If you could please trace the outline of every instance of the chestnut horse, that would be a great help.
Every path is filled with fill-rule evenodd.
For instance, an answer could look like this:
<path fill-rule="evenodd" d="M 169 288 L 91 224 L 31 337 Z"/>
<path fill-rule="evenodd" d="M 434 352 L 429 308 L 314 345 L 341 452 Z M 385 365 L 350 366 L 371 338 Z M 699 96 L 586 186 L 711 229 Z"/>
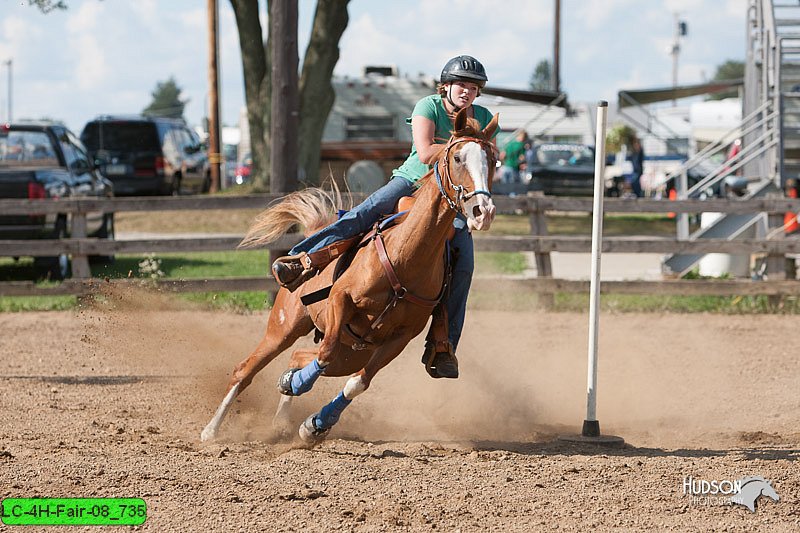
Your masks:
<path fill-rule="evenodd" d="M 215 437 L 222 421 L 235 398 L 247 387 L 258 372 L 281 353 L 316 328 L 325 334 L 317 350 L 296 350 L 277 386 L 284 395 L 279 407 L 279 414 L 286 409 L 289 397 L 307 392 L 320 374 L 331 377 L 351 376 L 338 396 L 302 424 L 298 433 L 305 442 L 314 443 L 323 439 L 350 401 L 367 389 L 376 373 L 401 353 L 405 346 L 423 330 L 437 301 L 441 296 L 445 279 L 445 243 L 457 213 L 464 213 L 470 228 L 488 229 L 495 211 L 490 192 L 496 157 L 492 138 L 497 126 L 497 116 L 481 131 L 477 122 L 462 111 L 455 118 L 453 135 L 440 151 L 433 169 L 421 179 L 415 202 L 403 222 L 357 251 L 350 267 L 333 282 L 335 261 L 293 293 L 280 288 L 270 314 L 265 335 L 254 351 L 235 368 L 224 399 L 200 436 L 205 441 Z M 261 244 L 276 237 L 275 221 L 284 217 L 277 230 L 284 233 L 292 224 L 285 221 L 287 213 L 310 228 L 321 211 L 319 189 L 307 189 L 287 196 L 287 200 L 268 209 L 259 216 L 249 235 L 261 230 L 269 234 L 267 238 L 244 240 Z M 306 306 L 301 301 L 301 296 L 332 285 L 328 298 Z M 381 258 L 381 243 L 390 264 L 388 270 Z"/>

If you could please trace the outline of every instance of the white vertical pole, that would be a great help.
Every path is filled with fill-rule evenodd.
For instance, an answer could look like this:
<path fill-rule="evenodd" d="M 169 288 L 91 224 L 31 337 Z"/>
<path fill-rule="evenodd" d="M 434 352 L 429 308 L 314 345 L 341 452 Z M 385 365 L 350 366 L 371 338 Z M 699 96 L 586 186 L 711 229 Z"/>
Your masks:
<path fill-rule="evenodd" d="M 591 266 L 590 307 L 588 358 L 587 401 L 587 413 L 583 431 L 583 436 L 599 436 L 599 424 L 596 417 L 596 395 L 597 377 L 599 304 L 600 288 L 600 270 L 602 243 L 603 209 L 605 161 L 606 129 L 608 105 L 606 101 L 600 101 L 598 105 L 596 126 L 593 215 Z"/>

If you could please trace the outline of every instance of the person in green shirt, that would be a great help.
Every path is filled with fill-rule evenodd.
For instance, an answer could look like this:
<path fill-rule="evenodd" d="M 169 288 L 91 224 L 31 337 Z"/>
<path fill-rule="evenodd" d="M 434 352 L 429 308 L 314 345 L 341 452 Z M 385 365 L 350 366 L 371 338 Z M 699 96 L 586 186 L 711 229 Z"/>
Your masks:
<path fill-rule="evenodd" d="M 505 183 L 514 183 L 520 181 L 520 165 L 525 162 L 525 155 L 526 145 L 528 141 L 526 132 L 522 130 L 517 133 L 515 138 L 507 143 L 504 150 L 501 152 L 500 157 L 502 162 L 501 173 L 501 180 Z"/>
<path fill-rule="evenodd" d="M 469 117 L 475 118 L 483 129 L 492 119 L 491 111 L 473 103 L 488 79 L 483 65 L 472 56 L 462 55 L 450 59 L 442 70 L 436 94 L 430 95 L 417 102 L 411 115 L 406 121 L 411 125 L 413 142 L 410 155 L 400 167 L 394 170 L 392 179 L 357 206 L 343 215 L 339 220 L 305 239 L 290 250 L 288 256 L 279 258 L 273 263 L 272 271 L 279 284 L 293 291 L 323 268 L 325 264 L 315 265 L 309 260 L 310 255 L 332 244 L 368 231 L 380 217 L 393 213 L 400 197 L 412 195 L 419 180 L 429 172 L 442 145 L 450 138 L 455 114 L 466 108 Z M 474 254 L 472 238 L 464 216 L 459 214 L 455 221 L 456 233 L 450 244 L 452 249 L 457 250 L 458 259 L 453 268 L 453 277 L 446 305 L 448 320 L 449 346 L 433 353 L 429 361 L 426 348 L 426 367 L 432 377 L 458 378 L 458 367 L 455 352 L 463 328 L 467 297 L 474 267 Z M 494 215 L 492 211 L 489 224 Z"/>

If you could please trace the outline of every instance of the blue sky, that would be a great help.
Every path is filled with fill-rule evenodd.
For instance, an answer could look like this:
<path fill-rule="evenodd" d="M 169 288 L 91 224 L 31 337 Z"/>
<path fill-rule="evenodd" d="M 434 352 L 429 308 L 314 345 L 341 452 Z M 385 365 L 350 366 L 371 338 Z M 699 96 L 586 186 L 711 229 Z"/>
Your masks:
<path fill-rule="evenodd" d="M 138 113 L 149 104 L 156 83 L 174 76 L 188 102 L 185 115 L 190 124 L 199 124 L 207 104 L 207 26 L 204 0 L 67 0 L 70 9 L 44 15 L 24 0 L 0 0 L 0 120 L 7 120 L 7 59 L 13 59 L 13 118 L 45 118 L 60 119 L 79 134 L 86 121 L 101 113 Z M 680 41 L 679 83 L 697 83 L 713 76 L 716 66 L 728 59 L 745 58 L 745 20 L 747 0 L 561 0 L 561 81 L 571 101 L 615 100 L 617 90 L 671 85 L 672 60 L 667 51 L 673 39 L 674 12 L 688 23 L 688 35 Z M 351 0 L 349 10 L 350 22 L 341 42 L 341 57 L 335 74 L 357 76 L 365 64 L 397 65 L 401 74 L 437 76 L 446 59 L 464 52 L 476 56 L 485 64 L 492 85 L 524 89 L 538 60 L 552 58 L 554 0 Z M 221 113 L 224 124 L 236 123 L 244 97 L 237 31 L 229 1 L 219 0 L 220 22 Z M 299 0 L 300 62 L 311 28 L 315 0 Z"/>

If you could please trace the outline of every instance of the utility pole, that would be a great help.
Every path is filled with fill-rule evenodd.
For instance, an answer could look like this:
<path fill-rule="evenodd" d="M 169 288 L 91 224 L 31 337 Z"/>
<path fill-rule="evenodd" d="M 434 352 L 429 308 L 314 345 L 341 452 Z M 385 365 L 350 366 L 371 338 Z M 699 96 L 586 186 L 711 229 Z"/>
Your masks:
<path fill-rule="evenodd" d="M 553 91 L 560 92 L 560 0 L 555 0 L 554 31 L 554 49 L 553 72 L 552 81 L 553 87 Z"/>
<path fill-rule="evenodd" d="M 13 117 L 12 112 L 13 108 L 12 103 L 12 65 L 13 61 L 11 58 L 4 62 L 7 67 L 7 78 L 8 82 L 7 91 L 7 122 L 9 123 L 13 122 Z"/>
<path fill-rule="evenodd" d="M 217 192 L 220 188 L 220 166 L 221 158 L 220 153 L 218 79 L 218 33 L 217 0 L 207 0 L 209 44 L 208 80 L 209 84 L 209 116 L 208 123 L 209 143 L 208 154 L 211 175 L 210 192 Z"/>
<path fill-rule="evenodd" d="M 687 26 L 686 22 L 679 19 L 679 15 L 676 11 L 674 14 L 674 29 L 673 42 L 670 49 L 670 53 L 672 56 L 672 86 L 674 90 L 678 85 L 678 59 L 680 51 L 680 38 L 687 35 Z M 676 100 L 673 100 L 673 106 L 676 106 Z"/>

